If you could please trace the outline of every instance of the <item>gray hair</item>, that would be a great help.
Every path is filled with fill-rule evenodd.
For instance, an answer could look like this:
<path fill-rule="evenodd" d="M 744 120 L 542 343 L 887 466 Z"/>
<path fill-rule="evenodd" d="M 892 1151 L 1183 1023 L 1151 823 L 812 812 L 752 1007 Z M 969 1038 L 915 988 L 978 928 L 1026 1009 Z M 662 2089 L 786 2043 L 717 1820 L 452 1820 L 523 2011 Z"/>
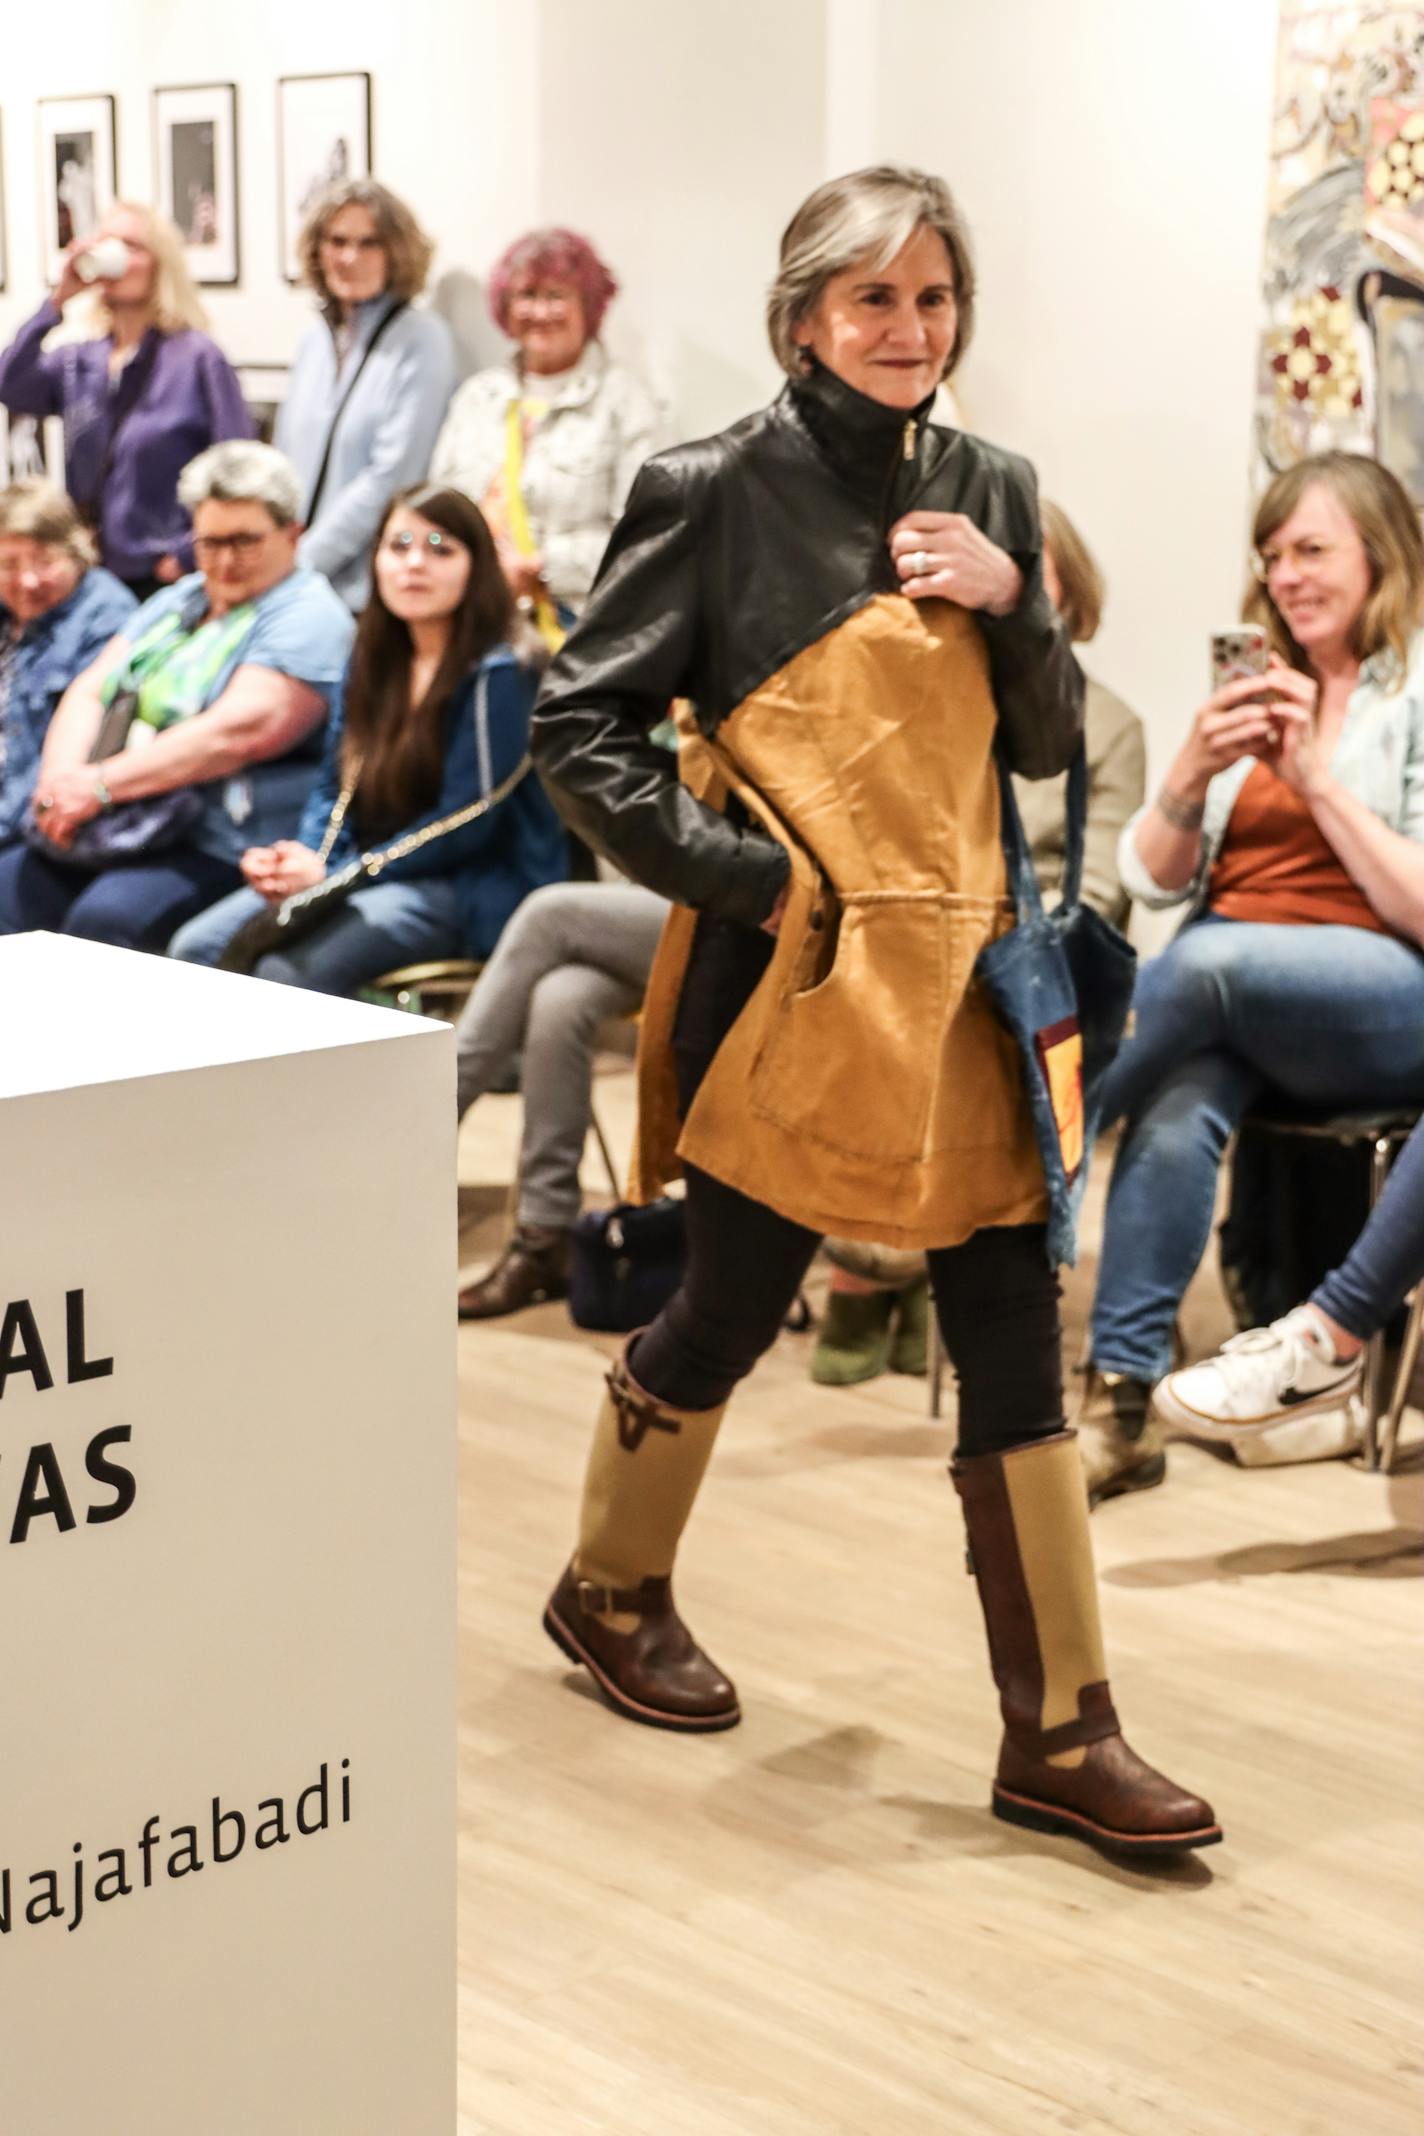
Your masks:
<path fill-rule="evenodd" d="M 247 440 L 227 440 L 205 450 L 184 467 L 178 480 L 178 499 L 191 516 L 205 501 L 250 502 L 264 506 L 279 526 L 290 526 L 301 518 L 302 488 L 296 472 L 283 453 L 269 445 Z"/>
<path fill-rule="evenodd" d="M 958 318 L 956 336 L 943 376 L 948 376 L 966 350 L 973 328 L 975 274 L 968 234 L 948 187 L 940 178 L 910 167 L 886 164 L 866 168 L 823 184 L 805 200 L 788 225 L 781 240 L 779 269 L 768 295 L 767 324 L 773 350 L 786 373 L 794 378 L 805 373 L 805 357 L 794 339 L 794 330 L 812 312 L 829 280 L 864 258 L 879 270 L 888 264 L 922 225 L 942 237 L 950 258 Z"/>

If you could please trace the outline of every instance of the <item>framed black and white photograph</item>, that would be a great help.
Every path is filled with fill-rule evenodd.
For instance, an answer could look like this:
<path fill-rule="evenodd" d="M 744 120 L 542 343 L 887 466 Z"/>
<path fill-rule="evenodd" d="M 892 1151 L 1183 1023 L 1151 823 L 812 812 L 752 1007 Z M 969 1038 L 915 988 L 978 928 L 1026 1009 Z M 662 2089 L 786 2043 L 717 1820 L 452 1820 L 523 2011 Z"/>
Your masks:
<path fill-rule="evenodd" d="M 189 269 L 196 283 L 209 286 L 237 284 L 240 271 L 238 177 L 235 84 L 225 83 L 154 89 L 156 205 L 176 225 L 183 240 Z"/>
<path fill-rule="evenodd" d="M 115 199 L 117 184 L 114 98 L 108 94 L 71 98 L 39 99 L 39 192 L 43 257 L 48 280 L 58 279 L 63 251 L 77 239 L 92 236 Z"/>
<path fill-rule="evenodd" d="M 278 83 L 278 126 L 280 241 L 283 272 L 289 283 L 299 280 L 298 241 L 300 232 L 313 203 L 329 187 L 347 178 L 369 176 L 371 168 L 371 79 L 369 73 L 356 73 L 281 77 Z"/>

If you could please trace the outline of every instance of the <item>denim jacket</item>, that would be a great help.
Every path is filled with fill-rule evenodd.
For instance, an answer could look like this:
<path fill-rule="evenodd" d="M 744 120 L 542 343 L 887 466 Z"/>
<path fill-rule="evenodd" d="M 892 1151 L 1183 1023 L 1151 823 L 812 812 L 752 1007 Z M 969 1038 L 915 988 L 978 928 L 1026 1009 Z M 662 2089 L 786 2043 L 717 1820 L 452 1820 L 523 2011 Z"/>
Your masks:
<path fill-rule="evenodd" d="M 127 588 L 102 568 L 88 569 L 68 598 L 26 628 L 19 642 L 4 719 L 3 769 L 0 773 L 0 843 L 16 836 L 29 808 L 46 732 L 61 697 L 70 684 L 124 628 L 138 604 Z M 0 622 L 9 623 L 8 611 L 0 606 Z"/>
<path fill-rule="evenodd" d="M 567 878 L 568 852 L 562 825 L 535 772 L 530 771 L 507 797 L 479 819 L 441 835 L 381 871 L 381 882 L 446 876 L 455 886 L 465 953 L 480 960 L 488 957 L 513 910 L 532 889 Z M 369 841 L 369 850 L 379 853 L 405 835 L 425 829 L 489 793 L 514 772 L 528 751 L 530 715 L 538 680 L 506 645 L 491 651 L 455 693 L 445 715 L 443 780 L 433 806 L 412 822 Z M 304 810 L 297 839 L 312 850 L 321 850 L 340 793 L 344 708 L 339 698 L 333 701 L 321 771 Z M 366 845 L 353 823 L 352 808 L 326 856 L 332 873 L 358 858 Z"/>
<path fill-rule="evenodd" d="M 1424 845 L 1424 631 L 1415 632 L 1404 676 L 1396 678 L 1389 654 L 1377 654 L 1363 664 L 1329 767 L 1334 778 L 1392 829 Z M 1136 829 L 1147 809 L 1139 809 L 1125 826 L 1117 854 L 1123 888 L 1150 909 L 1187 904 L 1184 922 L 1199 915 L 1207 903 L 1210 875 L 1223 846 L 1234 804 L 1257 759 L 1247 755 L 1212 779 L 1205 796 L 1200 863 L 1195 877 L 1181 888 L 1167 889 L 1155 882 L 1136 849 Z"/>

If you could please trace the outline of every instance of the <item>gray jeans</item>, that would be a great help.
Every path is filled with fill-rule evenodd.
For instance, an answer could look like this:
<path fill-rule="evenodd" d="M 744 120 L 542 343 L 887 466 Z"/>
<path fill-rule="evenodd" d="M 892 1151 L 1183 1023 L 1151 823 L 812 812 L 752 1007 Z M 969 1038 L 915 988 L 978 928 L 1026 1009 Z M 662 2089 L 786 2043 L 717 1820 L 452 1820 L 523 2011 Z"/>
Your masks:
<path fill-rule="evenodd" d="M 544 886 L 525 899 L 509 921 L 455 1028 L 459 1114 L 503 1077 L 521 1051 L 524 1122 L 519 1168 L 518 1221 L 550 1229 L 571 1227 L 580 1210 L 579 1165 L 590 1121 L 593 1060 L 599 1029 L 607 1020 L 638 1010 L 669 905 L 654 893 L 634 886 L 578 883 Z"/>

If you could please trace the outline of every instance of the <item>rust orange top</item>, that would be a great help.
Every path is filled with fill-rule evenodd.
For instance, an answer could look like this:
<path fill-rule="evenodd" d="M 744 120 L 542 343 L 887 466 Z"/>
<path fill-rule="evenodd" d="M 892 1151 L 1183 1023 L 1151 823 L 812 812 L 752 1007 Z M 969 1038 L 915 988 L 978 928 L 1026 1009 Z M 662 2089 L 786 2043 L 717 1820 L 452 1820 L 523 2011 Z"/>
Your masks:
<path fill-rule="evenodd" d="M 1307 802 L 1263 763 L 1257 763 L 1248 775 L 1232 809 L 1226 840 L 1209 879 L 1209 910 L 1229 919 L 1274 923 L 1346 925 L 1390 933 L 1316 824 Z"/>

